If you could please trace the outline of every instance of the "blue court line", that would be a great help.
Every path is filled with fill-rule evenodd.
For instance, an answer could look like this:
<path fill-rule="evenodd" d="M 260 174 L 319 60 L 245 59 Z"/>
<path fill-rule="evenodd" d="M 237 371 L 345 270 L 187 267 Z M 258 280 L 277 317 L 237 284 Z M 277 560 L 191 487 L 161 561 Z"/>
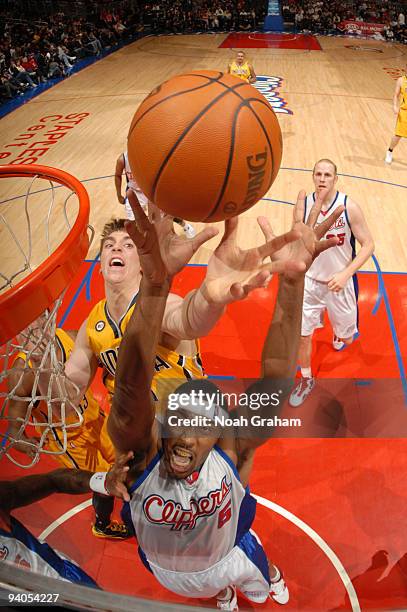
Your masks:
<path fill-rule="evenodd" d="M 90 284 L 91 279 L 94 269 L 99 261 L 99 253 L 94 260 L 84 260 L 91 263 L 91 265 L 86 273 L 83 278 L 78 288 L 67 307 L 62 316 L 60 322 L 59 320 L 58 326 L 62 327 L 75 304 L 84 286 L 86 290 L 86 300 L 91 301 Z"/>
<path fill-rule="evenodd" d="M 405 398 L 405 402 L 407 406 L 407 385 L 406 374 L 403 361 L 398 338 L 395 325 L 389 300 L 383 277 L 379 263 L 374 254 L 372 256 L 377 272 L 379 284 L 382 293 L 387 315 L 397 361 Z"/>

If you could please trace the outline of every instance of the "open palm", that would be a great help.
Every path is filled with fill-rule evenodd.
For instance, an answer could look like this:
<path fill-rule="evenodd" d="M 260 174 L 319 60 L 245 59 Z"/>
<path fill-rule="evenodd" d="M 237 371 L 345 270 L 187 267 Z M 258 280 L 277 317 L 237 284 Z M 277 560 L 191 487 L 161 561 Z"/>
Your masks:
<path fill-rule="evenodd" d="M 201 289 L 208 301 L 213 303 L 224 304 L 246 297 L 251 290 L 268 285 L 273 273 L 289 271 L 298 272 L 303 268 L 302 264 L 298 264 L 294 261 L 282 259 L 276 260 L 269 263 L 264 263 L 265 259 L 272 256 L 276 252 L 299 238 L 300 234 L 293 230 L 278 237 L 273 236 L 271 240 L 260 246 L 245 250 L 241 249 L 236 242 L 238 226 L 238 217 L 225 221 L 225 231 L 221 241 L 209 260 L 205 280 Z"/>

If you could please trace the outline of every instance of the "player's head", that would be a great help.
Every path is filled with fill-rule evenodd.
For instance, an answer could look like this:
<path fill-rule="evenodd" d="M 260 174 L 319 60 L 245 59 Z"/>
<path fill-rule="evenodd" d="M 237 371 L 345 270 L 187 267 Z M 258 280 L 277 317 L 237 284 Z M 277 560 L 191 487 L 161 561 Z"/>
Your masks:
<path fill-rule="evenodd" d="M 320 190 L 322 188 L 327 188 L 330 192 L 334 190 L 336 183 L 338 179 L 337 172 L 337 167 L 335 163 L 331 160 L 327 158 L 323 158 L 316 162 L 313 171 L 313 179 L 316 191 Z"/>
<path fill-rule="evenodd" d="M 243 64 L 245 60 L 245 52 L 241 51 L 238 51 L 236 55 L 236 63 L 241 64 Z"/>
<path fill-rule="evenodd" d="M 113 219 L 104 226 L 101 237 L 100 260 L 101 258 L 101 271 L 105 281 L 115 284 L 124 282 L 127 280 L 132 281 L 137 277 L 140 272 L 140 263 L 136 247 L 133 241 L 130 237 L 125 227 L 126 219 Z"/>
<path fill-rule="evenodd" d="M 168 396 L 168 406 L 165 418 L 162 441 L 166 468 L 169 476 L 179 479 L 185 479 L 201 467 L 219 438 L 222 427 L 218 422 L 219 418 L 227 416 L 227 412 L 221 406 L 221 394 L 218 388 L 206 379 L 195 379 L 183 384 Z"/>

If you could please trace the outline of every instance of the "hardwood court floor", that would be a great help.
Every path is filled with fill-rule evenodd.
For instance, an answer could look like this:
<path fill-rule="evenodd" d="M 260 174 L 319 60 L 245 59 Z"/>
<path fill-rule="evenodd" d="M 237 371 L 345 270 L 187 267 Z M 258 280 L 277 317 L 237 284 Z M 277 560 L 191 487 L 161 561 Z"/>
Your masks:
<path fill-rule="evenodd" d="M 318 157 L 330 157 L 336 162 L 341 175 L 338 186 L 362 205 L 376 242 L 376 254 L 383 271 L 406 271 L 405 229 L 407 225 L 407 210 L 404 204 L 407 181 L 407 143 L 401 142 L 394 156 L 396 161 L 389 167 L 384 164 L 383 157 L 394 126 L 392 107 L 394 80 L 388 71 L 404 67 L 405 51 L 400 46 L 363 40 L 362 50 L 351 49 L 355 40 L 319 37 L 322 52 L 291 49 L 250 49 L 248 54 L 258 75 L 278 76 L 283 79 L 278 89 L 292 114 L 278 113 L 284 141 L 282 169 L 265 199 L 241 217 L 239 240 L 243 246 L 253 245 L 261 238 L 255 218 L 260 214 L 268 214 L 278 232 L 290 226 L 291 208 L 285 203 L 293 203 L 299 189 L 313 190 L 310 171 Z M 224 70 L 234 50 L 218 48 L 225 38 L 223 34 L 147 37 L 112 54 L 46 91 L 3 119 L 0 152 L 11 152 L 11 156 L 2 159 L 3 163 L 31 158 L 33 154 L 25 152 L 33 141 L 23 136 L 43 125 L 34 135 L 58 131 L 64 135 L 41 153 L 37 163 L 63 168 L 85 182 L 91 197 L 91 222 L 98 234 L 105 221 L 112 215 L 120 215 L 123 211 L 116 199 L 112 175 L 116 159 L 126 146 L 126 136 L 131 119 L 139 103 L 153 87 L 173 75 L 192 70 L 205 69 Z M 22 186 L 8 185 L 2 186 L 2 200 L 24 192 Z M 195 261 L 205 263 L 216 243 L 216 239 L 196 255 Z M 18 222 L 20 209 L 14 201 L 1 207 Z M 89 251 L 92 258 L 98 250 L 97 239 Z M 41 250 L 41 241 L 38 237 L 35 248 Z M 366 269 L 374 269 L 370 262 Z"/>

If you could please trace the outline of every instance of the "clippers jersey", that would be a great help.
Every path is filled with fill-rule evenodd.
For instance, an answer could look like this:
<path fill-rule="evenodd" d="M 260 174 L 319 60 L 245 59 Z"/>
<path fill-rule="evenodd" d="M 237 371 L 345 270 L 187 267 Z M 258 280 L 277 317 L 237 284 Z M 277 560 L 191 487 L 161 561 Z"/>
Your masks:
<path fill-rule="evenodd" d="M 109 313 L 106 298 L 97 303 L 88 316 L 87 325 L 87 333 L 89 344 L 100 365 L 104 369 L 103 380 L 111 399 L 114 392 L 114 378 L 117 364 L 118 350 L 124 333 L 135 306 L 137 294 L 130 303 L 126 311 L 117 324 Z M 182 355 L 158 344 L 155 362 L 155 372 L 152 382 L 152 392 L 155 401 L 165 401 L 168 394 L 188 379 L 205 377 L 199 352 L 199 343 L 196 339 L 196 353 L 193 357 Z"/>
<path fill-rule="evenodd" d="M 7 522 L 3 519 L 0 512 L 0 562 L 6 562 L 24 568 L 42 576 L 47 576 L 77 583 L 81 583 L 95 587 L 97 586 L 93 579 L 88 576 L 82 569 L 73 562 L 54 550 L 47 543 L 41 543 L 17 520 L 11 516 Z"/>
<path fill-rule="evenodd" d="M 129 162 L 127 151 L 123 155 L 125 169 L 125 173 L 127 182 L 127 188 L 131 188 L 136 194 L 137 198 L 139 202 L 142 207 L 146 207 L 148 204 L 148 199 L 147 197 L 140 188 L 137 183 L 133 176 Z"/>
<path fill-rule="evenodd" d="M 342 204 L 345 208 L 343 212 L 324 236 L 324 239 L 332 237 L 339 237 L 339 243 L 335 246 L 321 253 L 313 262 L 306 274 L 311 279 L 321 282 L 326 283 L 331 279 L 334 274 L 339 272 L 345 268 L 355 256 L 355 238 L 352 232 L 346 207 L 347 197 L 344 193 L 337 192 L 334 200 L 328 209 L 320 214 L 317 220 L 317 226 L 321 223 Z M 307 221 L 310 211 L 315 202 L 315 193 L 307 194 L 305 205 L 304 223 Z"/>
<path fill-rule="evenodd" d="M 205 570 L 226 557 L 249 530 L 255 517 L 256 501 L 242 485 L 236 467 L 228 456 L 218 447 L 214 445 L 200 471 L 197 479 L 191 485 L 187 481 L 168 477 L 163 460 L 163 452 L 159 451 L 144 472 L 130 488 L 131 501 L 124 504 L 124 512 L 133 524 L 142 559 L 161 568 L 177 572 L 197 572 Z"/>
<path fill-rule="evenodd" d="M 234 61 L 232 61 L 230 65 L 230 74 L 231 74 L 236 77 L 249 83 L 249 79 L 251 75 L 250 69 L 248 63 L 249 62 L 246 62 L 240 65 L 238 64 Z"/>

